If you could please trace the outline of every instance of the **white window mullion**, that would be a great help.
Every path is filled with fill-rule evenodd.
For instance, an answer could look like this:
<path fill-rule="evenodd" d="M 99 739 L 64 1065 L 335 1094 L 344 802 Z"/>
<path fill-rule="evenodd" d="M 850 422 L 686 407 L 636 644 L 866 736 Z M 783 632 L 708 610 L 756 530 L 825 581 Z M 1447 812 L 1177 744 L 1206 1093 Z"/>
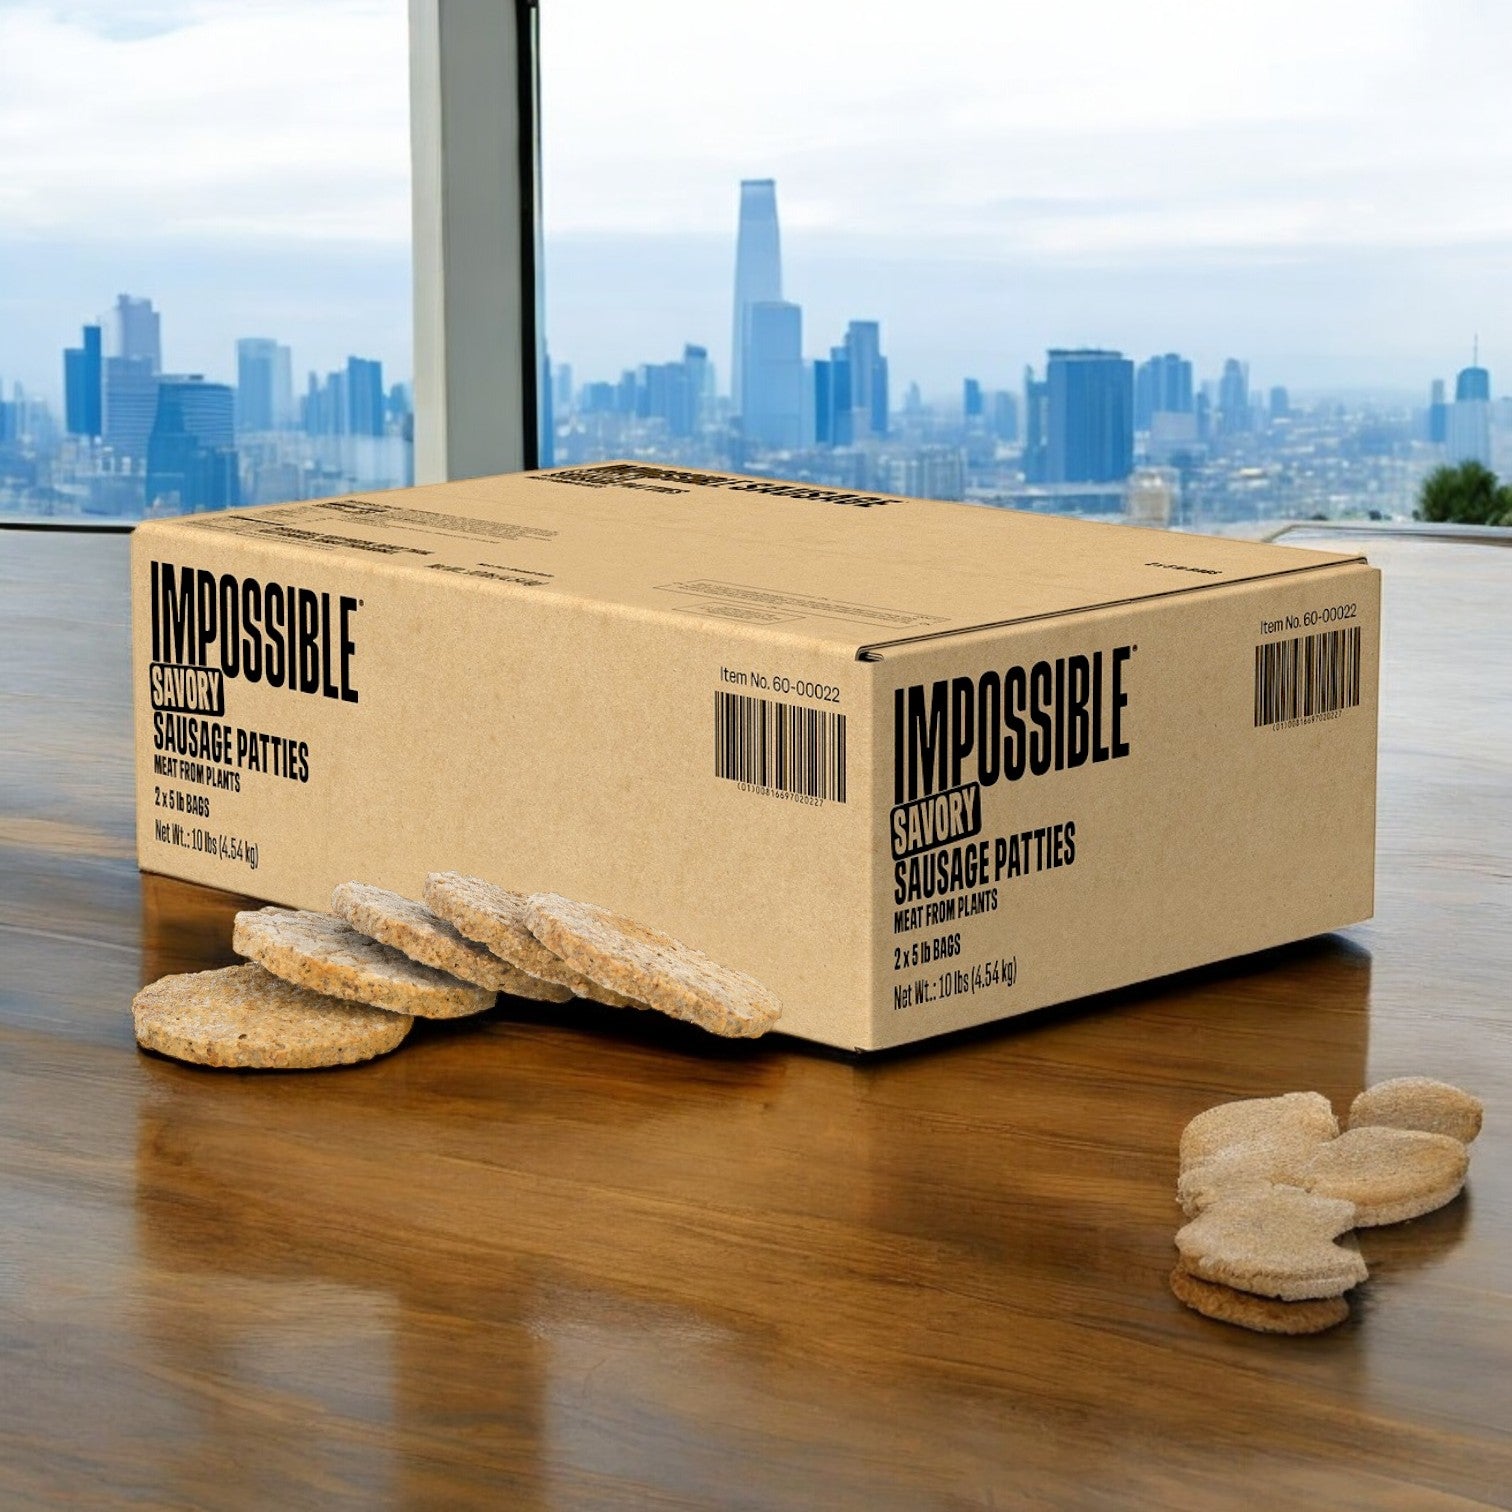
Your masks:
<path fill-rule="evenodd" d="M 537 301 L 534 48 L 534 0 L 410 0 L 410 46 L 415 352 L 415 477 L 417 484 L 517 470 L 535 463 Z"/>

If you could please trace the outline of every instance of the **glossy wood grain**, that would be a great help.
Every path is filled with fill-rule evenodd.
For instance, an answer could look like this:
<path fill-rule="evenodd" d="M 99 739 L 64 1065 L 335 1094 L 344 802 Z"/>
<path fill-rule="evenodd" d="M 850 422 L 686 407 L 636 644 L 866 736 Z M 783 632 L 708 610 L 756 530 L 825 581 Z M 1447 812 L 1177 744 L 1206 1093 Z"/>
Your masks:
<path fill-rule="evenodd" d="M 135 988 L 162 973 L 226 963 L 235 898 L 136 873 L 132 856 L 124 540 L 0 534 L 0 1506 L 333 1507 L 1464 1507 L 1512 1500 L 1512 1030 L 1512 553 L 1487 546 L 1371 541 L 1388 593 L 1378 915 L 1367 927 L 875 1061 L 851 1061 L 780 1040 L 733 1046 L 643 1016 L 580 1008 L 493 1013 L 484 1024 L 423 1026 L 402 1053 L 357 1071 L 243 1076 L 194 1071 L 134 1050 L 128 1007 Z M 1315 1340 L 1258 1337 L 1196 1317 L 1170 1297 L 1175 1143 L 1185 1120 L 1220 1099 L 1315 1087 L 1344 1103 L 1369 1080 L 1416 1071 L 1440 1075 L 1480 1092 L 1489 1111 L 1466 1198 L 1428 1218 L 1361 1238 L 1372 1272 L 1347 1326 Z"/>

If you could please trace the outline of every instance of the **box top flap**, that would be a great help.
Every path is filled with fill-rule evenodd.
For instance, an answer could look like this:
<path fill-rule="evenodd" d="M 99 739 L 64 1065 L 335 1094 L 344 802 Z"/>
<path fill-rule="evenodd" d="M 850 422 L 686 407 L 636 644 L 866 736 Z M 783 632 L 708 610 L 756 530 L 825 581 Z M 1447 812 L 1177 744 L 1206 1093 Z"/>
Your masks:
<path fill-rule="evenodd" d="M 741 626 L 777 639 L 826 644 L 855 655 L 916 640 L 1356 561 L 1360 556 L 1091 522 L 1063 516 L 903 498 L 638 463 L 613 463 L 475 479 L 392 492 L 174 518 L 146 528 L 228 531 L 294 552 L 384 563 L 386 569 L 435 574 L 482 591 L 533 593 Z"/>

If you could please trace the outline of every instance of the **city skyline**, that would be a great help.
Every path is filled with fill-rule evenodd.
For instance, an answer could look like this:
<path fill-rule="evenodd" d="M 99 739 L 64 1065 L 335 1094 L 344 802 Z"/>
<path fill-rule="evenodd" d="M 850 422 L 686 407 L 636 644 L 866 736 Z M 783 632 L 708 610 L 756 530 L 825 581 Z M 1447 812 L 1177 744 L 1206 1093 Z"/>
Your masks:
<path fill-rule="evenodd" d="M 850 319 L 842 344 L 811 360 L 805 356 L 801 304 L 785 300 L 776 180 L 740 180 L 735 249 L 731 360 L 724 388 L 749 440 L 776 451 L 810 444 L 847 445 L 858 439 L 886 437 L 890 415 L 888 361 L 881 351 L 880 321 Z M 1039 403 L 1065 418 L 1068 392 L 1098 359 L 1118 369 L 1117 429 L 1149 432 L 1153 442 L 1192 438 L 1160 436 L 1160 421 L 1182 413 L 1214 412 L 1221 432 L 1249 428 L 1250 362 L 1227 356 L 1218 380 L 1194 379 L 1194 362 L 1173 351 L 1149 357 L 1138 368 L 1117 349 L 1050 347 L 1043 382 L 1025 368 L 1023 399 L 1029 432 L 1024 470 L 1029 481 L 1102 481 L 1107 463 L 1072 479 L 1060 440 L 1046 455 Z M 122 398 L 131 387 L 150 389 L 163 368 L 161 315 L 150 298 L 123 294 L 95 324 L 83 324 L 80 347 L 62 349 L 64 415 L 69 434 L 99 438 L 129 457 L 142 449 L 121 443 Z M 347 357 L 346 374 L 309 372 L 306 395 L 295 404 L 291 348 L 267 337 L 237 337 L 235 344 L 237 430 L 272 430 L 307 423 L 311 405 L 335 406 L 322 430 L 380 434 L 387 405 L 381 384 L 382 361 Z M 1490 372 L 1480 364 L 1479 334 L 1473 340 L 1471 364 L 1457 372 L 1454 405 L 1446 404 L 1446 381 L 1431 379 L 1426 436 L 1465 457 L 1489 457 L 1489 408 L 1476 416 L 1481 440 L 1466 442 L 1467 401 L 1489 406 L 1494 397 Z M 677 403 L 688 418 L 672 434 L 690 434 L 704 424 L 720 385 L 707 345 L 685 342 L 683 363 L 639 364 L 621 373 L 620 385 L 660 378 L 687 391 Z M 559 396 L 542 356 L 544 451 L 549 463 L 553 407 L 571 412 L 571 378 Z M 984 387 L 979 377 L 964 378 L 966 418 L 982 413 Z M 1273 384 L 1268 392 L 1272 420 L 1290 412 L 1289 388 Z M 340 419 L 372 381 L 360 418 Z M 1088 379 L 1085 396 L 1112 394 L 1106 383 Z M 908 383 L 911 406 L 920 403 L 917 380 Z M 993 404 L 1013 403 L 1009 393 L 994 391 Z M 654 412 L 671 416 L 674 409 L 659 404 Z M 589 389 L 608 389 L 603 381 L 589 381 Z M 11 385 L 18 404 L 24 389 Z"/>
<path fill-rule="evenodd" d="M 889 425 L 889 365 L 881 350 L 880 321 L 851 319 L 842 345 L 807 358 L 801 303 L 783 299 L 784 275 L 776 179 L 741 179 L 738 191 L 729 371 L 720 386 L 704 345 L 686 345 L 700 361 L 697 390 L 726 393 L 746 441 L 778 452 L 817 444 L 839 446 L 887 436 Z M 1213 380 L 1194 373 L 1194 362 L 1176 352 L 1156 353 L 1137 365 L 1117 349 L 1047 346 L 1044 380 L 1025 367 L 1022 398 L 1027 429 L 1023 467 L 1027 483 L 1108 482 L 1130 474 L 1134 432 L 1147 433 L 1152 455 L 1207 441 L 1210 424 L 1221 434 L 1236 435 L 1252 429 L 1254 416 L 1265 411 L 1272 421 L 1290 418 L 1293 389 L 1285 383 L 1251 384 L 1251 362 L 1229 355 Z M 1490 461 L 1491 374 L 1479 365 L 1479 334 L 1472 339 L 1471 365 L 1457 371 L 1454 405 L 1444 404 L 1445 381 L 1433 377 L 1424 416 L 1425 440 L 1446 445 L 1455 460 Z M 642 374 L 657 373 L 662 385 L 687 382 L 674 362 L 632 365 L 621 372 L 617 387 L 634 395 Z M 963 378 L 963 415 L 982 415 L 987 391 L 997 406 L 1016 404 L 1010 392 L 985 388 L 979 377 Z M 608 381 L 594 377 L 586 386 L 596 392 L 591 408 L 605 412 L 626 407 Z M 548 396 L 553 411 L 570 412 L 572 362 L 567 361 L 567 387 Z M 637 413 L 672 417 L 668 405 L 640 396 Z M 1073 413 L 1085 433 L 1073 443 L 1066 438 Z M 686 426 L 672 425 L 672 436 L 691 434 Z M 1016 419 L 1006 439 L 1018 439 Z"/>
<path fill-rule="evenodd" d="M 959 404 L 926 405 L 916 382 L 893 407 L 880 322 L 852 319 L 842 344 L 805 359 L 803 307 L 790 299 L 751 299 L 753 247 L 763 248 L 762 292 L 779 293 L 784 288 L 775 180 L 740 184 L 732 310 L 733 349 L 741 352 L 739 392 L 715 404 L 707 347 L 688 343 L 683 359 L 628 367 L 613 382 L 593 375 L 579 385 L 570 362 L 557 365 L 550 388 L 551 408 L 560 421 L 542 465 L 577 465 L 613 455 L 998 506 L 1119 516 L 1145 525 L 1220 525 L 1260 519 L 1410 516 L 1423 480 L 1442 462 L 1508 466 L 1512 460 L 1512 399 L 1493 400 L 1491 375 L 1477 360 L 1455 372 L 1453 402 L 1445 379 L 1435 378 L 1404 404 L 1384 408 L 1307 400 L 1284 384 L 1256 382 L 1249 361 L 1230 355 L 1209 379 L 1178 351 L 1158 352 L 1137 363 L 1115 349 L 1056 347 L 1046 351 L 1043 377 L 1026 365 L 1020 392 L 990 388 L 969 373 L 959 383 Z"/>
<path fill-rule="evenodd" d="M 312 370 L 297 394 L 292 381 L 292 348 L 271 337 L 240 337 L 235 344 L 235 384 L 219 382 L 165 361 L 164 314 L 150 297 L 122 292 L 102 315 L 79 326 L 79 342 L 59 352 L 65 392 L 61 409 L 15 385 L 10 400 L 0 395 L 0 514 L 112 519 L 215 510 L 319 496 L 351 489 L 399 487 L 413 480 L 412 399 L 407 382 L 385 387 L 381 360 L 352 355 L 324 376 Z"/>
<path fill-rule="evenodd" d="M 1425 386 L 1474 366 L 1491 369 L 1490 359 L 1482 360 L 1486 345 L 1478 330 L 1472 330 L 1462 342 L 1463 352 L 1446 351 L 1443 360 L 1430 371 L 1413 374 L 1412 381 L 1395 384 L 1363 383 L 1310 385 L 1282 367 L 1263 368 L 1244 355 L 1246 368 L 1257 367 L 1257 387 L 1284 386 L 1297 399 L 1370 398 L 1398 402 L 1419 402 Z M 1129 353 L 1137 361 L 1143 360 L 1139 344 L 1113 341 L 1095 331 L 1079 340 L 1054 335 L 1024 356 L 984 351 L 980 344 L 966 352 L 963 363 L 926 384 L 905 369 L 899 387 L 917 382 L 931 403 L 949 402 L 964 375 L 976 375 L 987 389 L 1013 388 L 1025 362 L 1043 359 L 1044 353 L 1058 347 L 1105 346 Z M 0 397 L 10 397 L 18 381 L 29 397 L 42 399 L 61 412 L 67 403 L 59 353 L 66 348 L 68 331 L 78 332 L 81 303 L 76 295 L 71 304 L 72 313 L 45 366 L 51 371 L 51 381 L 28 381 L 14 362 L 7 361 L 10 345 L 0 341 Z M 567 346 L 551 327 L 547 333 L 553 352 L 582 375 L 605 376 L 648 362 L 647 351 L 668 350 L 694 340 L 709 354 L 721 395 L 733 392 L 730 365 L 717 361 L 718 346 L 672 332 L 661 332 L 631 360 L 600 372 Z M 241 322 L 233 311 L 225 320 L 226 329 L 236 331 L 226 346 L 208 354 L 211 361 L 174 361 L 175 372 L 194 372 L 214 381 L 236 385 L 238 378 L 237 346 L 246 339 Z M 1208 341 L 1203 348 L 1180 347 L 1198 382 L 1218 380 L 1237 348 Z M 175 356 L 187 351 L 205 354 L 208 342 L 203 329 L 189 325 L 186 339 L 185 323 L 179 321 L 175 333 Z M 341 365 L 344 355 L 294 369 L 294 389 L 301 390 L 304 374 Z M 809 330 L 822 331 L 828 324 L 843 330 L 856 316 L 849 314 L 825 325 L 805 314 Z M 823 335 L 804 343 L 803 358 L 817 356 L 830 345 Z M 345 354 L 350 346 L 350 332 L 327 341 L 327 349 Z M 403 373 L 407 382 L 409 365 L 378 357 L 389 373 Z M 725 290 L 728 286 L 731 239 L 725 239 Z M 841 310 L 856 308 L 857 298 L 838 303 Z M 1493 385 L 1489 398 L 1505 397 L 1508 389 L 1496 390 Z M 1149 345 L 1150 355 L 1157 354 L 1162 342 L 1157 340 Z M 725 293 L 726 311 L 731 302 Z M 723 328 L 730 324 L 727 312 Z"/>
<path fill-rule="evenodd" d="M 1295 407 L 1286 385 L 1252 386 L 1250 362 L 1230 355 L 1216 378 L 1203 378 L 1178 351 L 1135 361 L 1114 348 L 1051 347 L 1041 377 L 1026 365 L 1019 394 L 967 374 L 959 380 L 960 406 L 925 404 L 916 381 L 895 406 L 880 321 L 851 318 L 840 343 L 806 358 L 802 306 L 784 299 L 776 181 L 740 182 L 731 329 L 742 362 L 720 386 L 706 346 L 685 342 L 681 361 L 636 364 L 612 383 L 592 378 L 574 390 L 572 363 L 543 364 L 541 465 L 582 460 L 583 417 L 654 428 L 608 447 L 617 454 L 656 455 L 671 447 L 682 461 L 956 498 L 976 489 L 981 501 L 1061 509 L 1192 514 L 1220 499 L 1228 484 L 1199 476 L 1228 454 L 1241 471 L 1316 473 L 1312 453 L 1344 443 L 1407 465 L 1387 487 L 1369 466 L 1332 498 L 1402 506 L 1401 486 L 1435 457 L 1504 465 L 1512 426 L 1512 400 L 1497 401 L 1475 338 L 1471 364 L 1455 372 L 1452 402 L 1444 377 L 1430 379 L 1428 397 L 1394 420 L 1367 412 L 1353 421 Z M 164 369 L 162 314 L 148 297 L 123 294 L 59 356 L 64 379 L 63 426 L 45 402 L 0 399 L 0 468 L 8 496 L 116 515 L 150 509 L 213 509 L 311 494 L 328 486 L 393 486 L 410 474 L 407 384 L 384 390 L 381 361 L 353 356 L 323 378 L 311 371 L 302 394 L 294 394 L 291 348 L 271 336 L 236 339 L 234 386 Z M 292 445 L 271 438 L 297 431 L 320 445 Z M 85 446 L 58 447 L 62 434 Z"/>
<path fill-rule="evenodd" d="M 1182 350 L 1205 372 L 1242 352 L 1259 383 L 1284 382 L 1296 392 L 1416 393 L 1426 377 L 1460 368 L 1475 332 L 1494 372 L 1512 346 L 1512 311 L 1496 296 L 1512 258 L 1512 209 L 1499 188 L 1512 171 L 1495 62 L 1512 50 L 1512 11 L 1466 3 L 1272 4 L 1259 11 L 1173 1 L 1157 36 L 1123 8 L 1086 1 L 1013 16 L 1009 51 L 960 46 L 990 12 L 945 0 L 902 46 L 887 13 L 857 29 L 841 7 L 774 5 L 761 28 L 715 24 L 679 0 L 645 13 L 589 0 L 557 0 L 542 12 L 546 287 L 550 344 L 586 371 L 616 372 L 691 339 L 728 375 L 730 182 L 751 173 L 777 177 L 787 198 L 786 292 L 815 332 L 839 331 L 860 307 L 886 326 L 897 376 L 941 396 L 968 370 L 999 386 L 1053 345 Z M 0 378 L 60 399 L 52 359 L 85 291 L 149 287 L 182 324 L 184 366 L 230 381 L 225 354 L 247 329 L 279 330 L 327 370 L 359 339 L 392 373 L 410 370 L 409 197 L 405 7 L 397 0 L 271 0 L 254 14 L 222 0 L 163 0 L 129 11 L 101 0 L 0 0 L 0 270 Z M 625 55 L 636 56 L 635 111 L 626 112 Z M 794 110 L 766 109 L 775 80 Z"/>
<path fill-rule="evenodd" d="M 578 464 L 613 455 L 1013 507 L 1118 515 L 1147 524 L 1235 522 L 1267 509 L 1280 518 L 1347 514 L 1377 518 L 1410 513 L 1421 480 L 1442 461 L 1505 465 L 1512 442 L 1512 399 L 1497 401 L 1474 339 L 1471 364 L 1455 371 L 1452 403 L 1446 379 L 1436 375 L 1395 408 L 1311 401 L 1231 352 L 1210 377 L 1178 350 L 1159 350 L 1138 360 L 1108 346 L 1056 344 L 1045 351 L 1042 375 L 1026 364 L 1020 391 L 983 382 L 980 368 L 956 376 L 957 402 L 926 404 L 915 380 L 896 404 L 881 321 L 852 317 L 840 344 L 826 346 L 792 289 L 784 264 L 777 182 L 771 177 L 739 181 L 733 252 L 730 367 L 723 385 L 714 380 L 707 346 L 686 343 L 683 359 L 629 365 L 613 380 L 559 359 L 547 396 L 558 422 L 542 465 Z"/>
<path fill-rule="evenodd" d="M 906 345 L 894 330 L 889 342 L 903 383 L 918 382 L 931 400 L 941 401 L 954 391 L 962 372 L 979 373 L 988 387 L 1009 387 L 1023 364 L 1058 346 L 1107 346 L 1131 353 L 1154 352 L 1167 343 L 1182 348 L 1200 378 L 1218 375 L 1231 356 L 1242 349 L 1262 388 L 1280 382 L 1301 398 L 1374 396 L 1384 400 L 1415 400 L 1425 381 L 1455 373 L 1492 348 L 1477 323 L 1462 332 L 1447 333 L 1438 341 L 1439 357 L 1429 366 L 1394 367 L 1396 382 L 1357 373 L 1344 382 L 1309 381 L 1306 356 L 1268 360 L 1264 343 L 1257 354 L 1224 337 L 1229 326 L 1215 314 L 1197 342 L 1173 339 L 1159 312 L 1132 322 L 1128 312 L 1110 310 L 1101 321 L 1090 317 L 1084 304 L 1079 314 L 1061 324 L 1056 316 L 1038 317 L 1045 336 L 1020 350 L 984 341 L 979 329 L 973 339 L 956 347 L 936 340 L 929 362 L 907 366 Z M 794 291 L 791 302 L 803 308 L 810 331 L 844 330 L 856 308 L 869 304 L 873 310 L 886 301 L 865 298 L 873 288 L 875 270 L 859 257 L 839 259 L 823 278 L 815 280 L 806 237 L 790 237 L 783 260 L 785 284 Z M 186 306 L 192 313 L 203 298 L 213 301 L 218 315 L 212 327 L 193 317 L 176 321 L 175 345 L 186 360 L 174 363 L 177 370 L 198 372 L 217 381 L 236 382 L 235 344 L 244 337 L 245 319 L 216 292 L 223 292 L 213 269 L 198 268 Z M 721 335 L 731 329 L 729 287 L 732 234 L 725 235 L 717 258 L 703 253 L 703 283 L 691 291 L 690 278 L 674 280 L 687 292 L 693 292 L 712 312 L 724 305 L 724 314 L 710 314 L 696 334 L 660 329 L 648 333 L 645 344 L 624 361 L 598 365 L 606 374 L 647 361 L 646 352 L 673 349 L 689 340 L 706 347 L 724 393 L 731 392 L 730 346 L 720 346 Z M 0 383 L 8 396 L 17 381 L 31 394 L 60 407 L 64 401 L 62 375 L 56 364 L 57 336 L 47 361 L 16 362 L 14 355 L 17 336 L 44 323 L 51 334 L 54 320 L 40 318 L 43 310 L 62 307 L 64 296 L 62 292 L 30 308 L 30 321 L 12 322 L 0 344 Z M 609 301 L 616 350 L 628 350 L 635 332 L 645 329 L 650 318 L 646 304 L 600 281 L 592 297 Z M 320 349 L 333 355 L 308 365 L 311 371 L 338 365 L 350 347 L 352 326 L 367 324 L 350 313 L 340 322 L 327 306 L 317 331 Z M 570 342 L 571 320 L 548 321 L 547 335 L 551 348 L 584 373 L 597 366 Z M 391 328 L 387 350 L 378 342 L 371 344 L 389 372 L 409 373 L 409 339 L 398 340 Z M 77 290 L 67 291 L 68 311 L 60 319 L 63 333 L 77 327 L 80 298 Z M 273 301 L 274 316 L 261 324 L 287 330 L 292 321 L 277 301 Z M 799 293 L 803 286 L 816 284 L 829 295 L 816 306 Z M 103 290 L 131 282 L 99 274 L 95 285 Z M 553 258 L 547 250 L 547 292 L 556 286 Z M 1151 329 L 1150 340 L 1119 338 L 1132 329 Z M 252 312 L 271 307 L 264 296 L 247 301 Z M 297 332 L 301 350 L 308 350 L 310 332 Z M 811 344 L 816 356 L 828 343 L 822 336 Z M 633 288 L 633 265 L 620 268 Z M 925 321 L 932 319 L 932 309 L 921 305 Z M 591 313 L 595 305 L 590 301 L 582 313 Z M 387 306 L 392 328 L 392 299 Z M 223 343 L 219 331 L 231 332 Z M 402 290 L 407 307 L 408 284 Z M 386 354 L 398 348 L 398 359 Z M 99 248 L 102 263 L 109 256 Z M 309 274 L 308 257 L 302 272 Z M 135 265 L 129 256 L 123 266 Z M 786 271 L 796 263 L 799 272 Z"/>

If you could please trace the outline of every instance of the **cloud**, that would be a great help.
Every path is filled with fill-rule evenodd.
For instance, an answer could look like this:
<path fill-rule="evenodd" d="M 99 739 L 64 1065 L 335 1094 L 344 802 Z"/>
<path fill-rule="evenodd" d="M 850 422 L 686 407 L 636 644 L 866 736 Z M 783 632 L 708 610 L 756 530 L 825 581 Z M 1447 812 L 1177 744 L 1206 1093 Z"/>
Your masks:
<path fill-rule="evenodd" d="M 904 378 L 944 382 L 959 368 L 1008 375 L 1052 341 L 1088 340 L 1256 355 L 1292 381 L 1352 371 L 1357 382 L 1446 371 L 1475 327 L 1493 364 L 1512 344 L 1502 291 L 1512 262 L 1512 150 L 1502 73 L 1512 50 L 1512 6 L 1490 0 L 1274 0 L 1236 6 L 1204 0 L 1059 0 L 1053 5 L 998 1 L 700 0 L 547 0 L 542 6 L 546 267 L 552 348 L 586 374 L 675 354 L 685 338 L 727 345 L 738 178 L 777 177 L 790 295 L 805 302 L 811 352 L 823 350 L 853 314 L 884 317 Z M 410 223 L 406 4 L 397 0 L 0 0 L 0 368 L 54 384 L 58 349 L 121 288 L 155 296 L 186 362 L 212 367 L 228 336 L 259 330 L 296 344 L 296 362 L 325 365 L 380 344 L 391 365 L 402 362 Z"/>
<path fill-rule="evenodd" d="M 1210 0 L 1060 0 L 1053 5 L 963 3 L 843 5 L 777 0 L 743 9 L 666 0 L 653 7 L 605 6 L 602 0 L 555 0 L 543 9 L 545 201 L 551 340 L 581 371 L 609 375 L 656 331 L 664 354 L 686 337 L 725 353 L 739 176 L 776 177 L 789 298 L 804 302 L 808 351 L 822 351 L 852 315 L 882 316 L 901 372 L 945 391 L 963 371 L 1007 377 L 1050 344 L 1085 340 L 1151 351 L 1178 344 L 1206 362 L 1251 353 L 1282 381 L 1416 387 L 1434 372 L 1451 371 L 1477 325 L 1487 352 L 1512 348 L 1502 289 L 1512 261 L 1512 133 L 1507 132 L 1503 60 L 1512 53 L 1512 7 L 1475 0 L 1268 0 L 1262 5 L 1213 5 Z"/>
<path fill-rule="evenodd" d="M 546 216 L 553 232 L 731 231 L 739 175 L 777 177 L 786 226 L 797 229 L 1039 244 L 1048 252 L 1107 249 L 1110 228 L 1078 207 L 1139 198 L 1140 243 L 1189 247 L 1196 238 L 1284 240 L 1331 208 L 1333 240 L 1375 245 L 1485 233 L 1512 234 L 1512 203 L 1494 187 L 1512 173 L 1512 135 L 1506 131 L 1501 62 L 1512 48 L 1512 8 L 1460 0 L 1274 0 L 1243 6 L 1183 0 L 1134 7 L 1121 0 L 1062 0 L 1054 6 L 935 0 L 927 7 L 872 4 L 861 18 L 853 6 L 777 0 L 743 9 L 664 1 L 653 8 L 558 0 L 543 8 Z"/>
<path fill-rule="evenodd" d="M 349 236 L 398 246 L 410 236 L 407 41 L 407 12 L 402 0 L 259 0 L 259 4 L 200 3 L 131 5 L 29 3 L 0 7 L 0 222 L 7 238 L 40 237 L 125 242 L 216 237 L 289 242 Z"/>

